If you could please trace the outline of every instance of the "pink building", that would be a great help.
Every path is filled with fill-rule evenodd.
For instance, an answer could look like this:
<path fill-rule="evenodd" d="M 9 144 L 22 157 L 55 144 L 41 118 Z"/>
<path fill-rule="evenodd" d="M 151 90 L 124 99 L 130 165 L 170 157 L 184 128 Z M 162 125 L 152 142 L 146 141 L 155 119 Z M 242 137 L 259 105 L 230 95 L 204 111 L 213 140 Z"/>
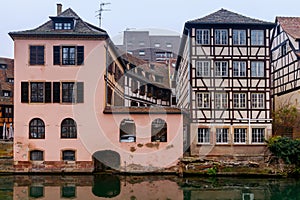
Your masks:
<path fill-rule="evenodd" d="M 109 39 L 107 32 L 84 21 L 70 8 L 62 12 L 62 6 L 58 3 L 57 10 L 57 16 L 51 16 L 50 20 L 35 29 L 8 33 L 14 41 L 15 69 L 14 104 L 15 108 L 14 121 L 14 151 L 15 171 L 20 172 L 90 172 L 107 168 L 114 168 L 122 171 L 141 172 L 157 170 L 174 166 L 183 153 L 182 124 L 183 118 L 180 110 L 167 107 L 153 107 L 135 108 L 107 105 L 107 91 L 108 85 L 121 96 L 123 91 L 122 84 L 113 81 L 112 75 L 108 75 L 106 68 L 109 64 L 108 55 L 112 56 L 122 75 L 128 70 L 122 62 L 122 58 L 118 55 Z M 154 134 L 162 134 L 166 140 L 152 140 Z"/>

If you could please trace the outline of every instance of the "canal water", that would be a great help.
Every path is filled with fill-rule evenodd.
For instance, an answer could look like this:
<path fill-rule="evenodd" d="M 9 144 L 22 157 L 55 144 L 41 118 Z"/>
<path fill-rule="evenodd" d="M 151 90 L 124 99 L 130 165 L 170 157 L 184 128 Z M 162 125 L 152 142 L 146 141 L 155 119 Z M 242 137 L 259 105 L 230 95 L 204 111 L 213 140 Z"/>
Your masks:
<path fill-rule="evenodd" d="M 214 199 L 223 200 L 279 200 L 283 199 L 288 200 L 300 200 L 300 180 L 294 179 L 264 178 L 266 179 L 246 178 L 212 178 L 208 177 L 204 178 L 194 177 L 190 178 L 180 178 L 176 176 L 127 176 L 105 175 L 84 175 L 72 176 L 68 175 L 64 176 L 43 176 L 39 175 L 35 176 L 0 176 L 0 200 L 26 200 L 31 199 L 64 200 L 69 199 L 78 200 L 92 200 L 107 199 L 130 200 L 210 200 Z"/>

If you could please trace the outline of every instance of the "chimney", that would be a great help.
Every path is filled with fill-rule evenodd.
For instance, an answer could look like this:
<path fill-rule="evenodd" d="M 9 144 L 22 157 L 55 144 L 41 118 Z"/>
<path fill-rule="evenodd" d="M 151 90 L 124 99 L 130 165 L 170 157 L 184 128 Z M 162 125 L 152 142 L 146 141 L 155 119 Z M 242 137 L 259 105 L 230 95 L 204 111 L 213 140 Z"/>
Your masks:
<path fill-rule="evenodd" d="M 61 14 L 62 12 L 62 5 L 63 4 L 59 3 L 57 5 L 57 16 Z"/>

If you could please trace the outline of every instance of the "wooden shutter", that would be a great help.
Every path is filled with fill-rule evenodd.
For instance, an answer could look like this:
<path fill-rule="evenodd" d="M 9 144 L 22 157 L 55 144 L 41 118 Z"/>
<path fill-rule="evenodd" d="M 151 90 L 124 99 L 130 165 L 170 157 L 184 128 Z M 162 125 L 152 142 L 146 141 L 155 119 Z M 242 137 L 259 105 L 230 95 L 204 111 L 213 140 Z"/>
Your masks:
<path fill-rule="evenodd" d="M 76 83 L 77 85 L 77 103 L 83 103 L 84 101 L 84 83 L 82 82 L 78 82 Z"/>
<path fill-rule="evenodd" d="M 51 90 L 52 92 L 51 86 L 51 82 L 46 82 L 45 85 L 45 103 L 51 103 L 52 102 L 51 95 Z"/>
<path fill-rule="evenodd" d="M 28 103 L 29 101 L 28 84 L 29 86 L 28 82 L 21 82 L 21 102 L 24 103 Z"/>
<path fill-rule="evenodd" d="M 83 65 L 84 61 L 84 46 L 77 46 L 77 65 Z"/>
<path fill-rule="evenodd" d="M 60 82 L 53 82 L 53 103 L 60 103 Z"/>
<path fill-rule="evenodd" d="M 56 65 L 60 65 L 61 64 L 60 61 L 60 46 L 54 46 L 53 49 L 53 64 Z"/>

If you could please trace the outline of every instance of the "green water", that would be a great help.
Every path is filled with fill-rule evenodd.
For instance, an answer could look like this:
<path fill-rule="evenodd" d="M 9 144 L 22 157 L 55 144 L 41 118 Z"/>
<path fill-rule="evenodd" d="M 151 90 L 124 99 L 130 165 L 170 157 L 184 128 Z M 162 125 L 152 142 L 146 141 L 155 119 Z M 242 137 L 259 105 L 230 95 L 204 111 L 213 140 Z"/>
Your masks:
<path fill-rule="evenodd" d="M 110 175 L 84 176 L 80 176 L 0 176 L 0 200 L 21 200 L 36 199 L 59 200 L 73 199 L 91 200 L 104 199 L 145 200 L 149 199 L 158 200 L 201 200 L 205 199 L 209 200 L 213 199 L 224 200 L 231 199 L 252 200 L 263 199 L 278 200 L 282 199 L 291 200 L 300 200 L 300 179 L 268 179 L 234 178 L 181 178 L 174 176 L 122 176 Z"/>

